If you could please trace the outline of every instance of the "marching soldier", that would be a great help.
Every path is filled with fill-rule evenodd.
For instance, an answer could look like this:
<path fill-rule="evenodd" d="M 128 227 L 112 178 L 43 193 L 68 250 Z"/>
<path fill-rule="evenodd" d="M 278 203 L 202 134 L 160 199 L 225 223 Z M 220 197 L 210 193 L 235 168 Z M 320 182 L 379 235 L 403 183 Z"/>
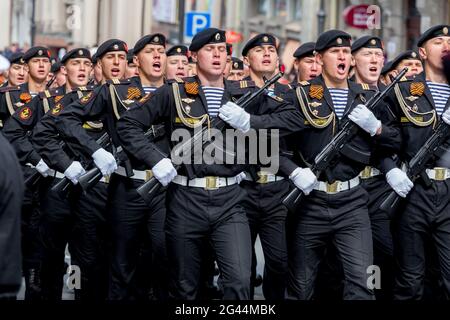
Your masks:
<path fill-rule="evenodd" d="M 396 219 L 394 231 L 395 239 L 395 257 L 398 267 L 394 290 L 394 299 L 421 299 L 424 295 L 424 281 L 426 265 L 428 265 L 428 250 L 426 244 L 428 240 L 437 251 L 440 276 L 446 299 L 450 297 L 450 263 L 449 230 L 450 198 L 448 192 L 450 166 L 446 158 L 449 140 L 447 139 L 427 166 L 425 173 L 413 184 L 404 172 L 398 168 L 393 160 L 384 164 L 387 180 L 396 193 L 402 197 L 407 197 Z M 419 53 L 424 62 L 424 72 L 412 78 L 406 78 L 396 86 L 393 93 L 389 97 L 388 102 L 394 113 L 401 130 L 402 147 L 398 155 L 401 162 L 406 163 L 413 157 L 431 135 L 438 122 L 442 121 L 450 125 L 450 87 L 444 71 L 442 57 L 450 52 L 450 25 L 438 25 L 432 27 L 422 34 L 418 41 Z"/>
<path fill-rule="evenodd" d="M 285 225 L 287 213 L 287 209 L 281 204 L 281 200 L 287 195 L 290 185 L 286 176 L 277 172 L 265 172 L 262 165 L 251 167 L 250 172 L 246 173 L 246 180 L 240 184 L 248 194 L 243 203 L 249 222 L 253 248 L 258 234 L 260 238 L 265 260 L 263 283 L 263 292 L 266 299 L 275 300 L 283 300 L 286 288 L 287 262 L 286 235 Z M 247 80 L 253 80 L 258 87 L 264 86 L 264 77 L 269 78 L 278 70 L 277 64 L 278 56 L 275 37 L 269 34 L 259 34 L 247 42 L 242 51 L 245 63 L 249 66 L 250 74 Z M 274 95 L 274 99 L 281 99 L 277 96 L 288 91 L 289 87 L 276 83 L 274 87 L 269 89 L 269 95 Z M 252 280 L 252 284 L 255 284 L 256 276 L 256 256 L 253 249 Z"/>
<path fill-rule="evenodd" d="M 224 72 L 224 78 L 227 79 L 230 73 L 232 66 L 232 56 L 233 48 L 232 44 L 228 44 L 227 42 L 226 46 L 227 52 L 227 61 L 226 66 Z"/>
<path fill-rule="evenodd" d="M 380 81 L 386 86 L 390 84 L 391 82 L 391 73 L 393 73 L 392 65 L 392 61 L 389 61 L 385 63 L 381 71 L 380 76 Z M 393 74 L 392 75 L 393 77 Z"/>
<path fill-rule="evenodd" d="M 135 274 L 139 252 L 144 234 L 151 237 L 154 255 L 159 264 L 159 272 L 155 278 L 158 283 L 157 297 L 164 298 L 166 277 L 163 269 L 167 269 L 164 263 L 165 255 L 163 227 L 165 215 L 164 192 L 160 193 L 150 204 L 146 204 L 135 190 L 148 179 L 149 172 L 142 163 L 133 158 L 128 158 L 123 152 L 116 154 L 119 167 L 114 156 L 96 143 L 96 141 L 83 130 L 82 125 L 85 121 L 100 120 L 104 123 L 116 150 L 121 146 L 115 127 L 117 121 L 136 100 L 148 97 L 162 84 L 166 61 L 165 46 L 165 38 L 162 34 L 146 35 L 138 41 L 134 47 L 135 61 L 139 69 L 139 77 L 122 80 L 125 72 L 127 47 L 125 43 L 119 40 L 108 40 L 99 47 L 97 54 L 103 73 L 103 78 L 106 83 L 87 96 L 73 103 L 60 113 L 57 123 L 60 131 L 71 140 L 76 141 L 92 158 L 105 177 L 118 170 L 111 178 L 109 188 L 110 222 L 112 229 L 112 259 L 108 298 L 113 300 L 122 299 L 136 299 L 138 294 Z M 159 130 L 155 127 L 152 139 L 158 140 Z M 164 141 L 157 142 L 164 147 Z"/>
<path fill-rule="evenodd" d="M 388 195 L 390 188 L 380 170 L 380 158 L 384 158 L 381 154 L 377 155 L 374 151 L 370 165 L 365 168 L 360 175 L 362 188 L 365 188 L 369 196 L 368 208 L 372 231 L 373 244 L 374 264 L 380 267 L 382 271 L 381 284 L 381 289 L 375 291 L 377 300 L 392 300 L 392 287 L 394 279 L 393 270 L 393 244 L 390 226 L 390 219 L 385 212 L 380 210 L 380 206 L 382 202 Z M 352 53 L 355 70 L 355 82 L 361 84 L 366 83 L 379 90 L 383 90 L 384 86 L 379 80 L 384 60 L 384 51 L 382 42 L 380 38 L 372 36 L 364 36 L 356 40 L 352 45 Z M 379 108 L 389 108 L 384 105 Z M 392 114 L 389 110 L 387 114 Z"/>
<path fill-rule="evenodd" d="M 234 57 L 232 57 L 232 67 L 229 75 L 227 79 L 227 80 L 234 81 L 238 81 L 243 80 L 245 76 L 244 69 L 244 64 L 242 60 L 238 58 Z"/>
<path fill-rule="evenodd" d="M 138 69 L 138 68 L 134 60 L 134 50 L 130 48 L 127 54 L 127 66 L 125 76 L 125 78 L 129 78 L 137 76 L 139 76 Z"/>
<path fill-rule="evenodd" d="M 211 119 L 217 116 L 221 105 L 232 98 L 242 96 L 253 84 L 240 82 L 230 83 L 222 78 L 226 62 L 225 32 L 214 28 L 208 28 L 195 35 L 189 49 L 197 62 L 198 76 L 171 81 L 159 89 L 151 99 L 142 102 L 127 112 L 118 122 L 118 131 L 124 147 L 132 156 L 145 163 L 152 171 L 153 176 L 164 186 L 168 185 L 167 198 L 166 238 L 171 279 L 170 294 L 173 299 L 195 299 L 198 292 L 202 250 L 209 240 L 212 242 L 221 275 L 224 299 L 250 299 L 251 242 L 247 219 L 241 203 L 244 196 L 238 184 L 242 178 L 243 165 L 208 164 L 184 164 L 178 174 L 167 154 L 156 151 L 155 144 L 149 144 L 143 133 L 153 124 L 164 120 L 168 137 L 177 129 L 187 130 L 191 133 L 207 126 Z M 236 111 L 239 107 L 229 102 L 222 116 L 236 126 L 248 128 L 252 119 L 256 123 L 281 127 L 284 120 L 288 125 L 290 112 L 284 112 L 283 104 L 277 103 L 274 107 L 277 116 L 251 116 L 243 111 Z M 258 108 L 261 101 L 256 101 L 251 107 Z"/>
<path fill-rule="evenodd" d="M 24 107 L 21 111 L 15 115 L 26 120 L 32 116 L 28 109 L 24 106 L 30 103 L 32 99 L 46 88 L 46 84 L 47 76 L 50 70 L 50 53 L 46 47 L 32 47 L 24 54 L 23 59 L 27 67 L 29 74 L 28 82 L 15 87 L 9 87 L 1 89 L 0 102 L 0 117 L 4 122 L 20 108 Z M 27 185 L 25 189 L 23 206 L 22 211 L 22 240 L 23 268 L 26 284 L 26 288 L 25 299 L 40 299 L 40 283 L 41 245 L 38 235 L 38 222 L 40 217 L 39 206 L 39 195 L 35 187 Z M 33 176 L 37 171 L 44 177 L 48 175 L 50 169 L 47 165 L 40 157 L 22 151 L 22 145 L 18 144 L 13 144 L 17 155 L 21 164 L 25 180 Z"/>
<path fill-rule="evenodd" d="M 51 65 L 51 72 L 53 75 L 47 85 L 48 88 L 51 89 L 61 87 L 65 85 L 66 81 L 66 75 L 62 69 L 62 63 L 59 61 L 56 62 Z"/>
<path fill-rule="evenodd" d="M 174 46 L 167 51 L 166 79 L 175 79 L 176 77 L 181 78 L 188 76 L 188 69 L 189 65 L 188 56 L 188 47 L 180 45 L 178 46 Z"/>
<path fill-rule="evenodd" d="M 8 70 L 8 80 L 0 87 L 11 87 L 18 86 L 28 81 L 28 71 L 26 67 L 25 63 L 23 59 L 23 53 L 19 52 L 20 53 L 14 53 L 9 60 L 10 62 L 10 66 Z"/>
<path fill-rule="evenodd" d="M 88 90 L 81 87 L 87 84 L 91 67 L 90 54 L 87 49 L 78 48 L 67 53 L 61 61 L 64 70 L 60 71 L 69 76 L 66 84 L 60 87 L 42 92 L 29 103 L 24 105 L 15 112 L 5 126 L 5 134 L 15 147 L 22 162 L 38 163 L 42 162 L 46 164 L 53 160 L 48 158 L 44 160 L 36 149 L 32 142 L 30 133 L 46 112 L 58 113 L 61 108 L 61 104 L 68 95 L 74 91 L 71 99 L 74 100 L 73 96 L 77 97 L 77 88 L 81 86 L 80 92 Z M 61 173 L 49 170 L 46 175 L 51 176 L 39 185 L 39 194 L 41 215 L 40 226 L 40 233 L 43 243 L 43 252 L 41 265 L 42 297 L 47 300 L 60 300 L 62 292 L 65 250 L 72 228 L 72 203 L 50 192 L 50 188 L 65 175 Z"/>
<path fill-rule="evenodd" d="M 392 75 L 395 76 L 403 69 L 406 67 L 408 68 L 408 73 L 407 71 L 406 77 L 411 77 L 419 74 L 423 72 L 423 66 L 421 58 L 417 52 L 412 50 L 408 50 L 401 53 L 391 61 L 392 64 L 390 68 L 396 72 L 392 72 Z"/>
<path fill-rule="evenodd" d="M 103 74 L 101 65 L 98 62 L 98 58 L 96 52 L 92 57 L 93 70 L 91 72 L 90 79 L 90 83 L 95 84 L 101 84 L 103 81 Z"/>
<path fill-rule="evenodd" d="M 322 67 L 317 62 L 315 55 L 315 42 L 308 42 L 303 44 L 295 51 L 293 55 L 295 58 L 294 64 L 294 68 L 297 73 L 297 83 L 304 81 L 308 81 L 320 75 L 322 71 Z"/>
<path fill-rule="evenodd" d="M 295 162 L 284 168 L 294 183 L 305 195 L 298 212 L 294 218 L 295 228 L 289 250 L 288 297 L 292 299 L 312 299 L 318 266 L 323 258 L 324 250 L 331 239 L 335 245 L 343 263 L 344 276 L 344 299 L 374 299 L 373 292 L 367 286 L 367 269 L 372 263 L 372 240 L 367 205 L 367 192 L 360 186 L 359 173 L 368 162 L 374 143 L 390 148 L 398 143 L 396 130 L 381 123 L 373 113 L 363 105 L 374 93 L 367 84 L 355 84 L 347 79 L 351 61 L 350 34 L 337 30 L 331 30 L 324 33 L 318 38 L 315 48 L 318 61 L 322 66 L 322 75 L 311 80 L 303 82 L 285 98 L 293 102 L 296 107 L 301 110 L 308 128 L 292 138 Z M 317 183 L 315 176 L 308 167 L 314 162 L 315 157 L 332 138 L 347 117 L 361 128 L 358 134 L 342 152 L 341 157 L 334 162 L 327 171 L 319 176 Z"/>

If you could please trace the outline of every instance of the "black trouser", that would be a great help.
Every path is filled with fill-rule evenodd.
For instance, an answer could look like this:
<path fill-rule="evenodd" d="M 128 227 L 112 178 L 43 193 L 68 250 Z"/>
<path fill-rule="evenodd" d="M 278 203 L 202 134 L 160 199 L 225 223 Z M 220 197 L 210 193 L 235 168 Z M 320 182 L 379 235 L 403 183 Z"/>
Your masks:
<path fill-rule="evenodd" d="M 247 217 L 241 203 L 246 193 L 237 185 L 230 186 L 214 190 L 206 190 L 202 188 L 188 187 L 171 184 L 167 192 L 167 206 L 166 234 L 170 273 L 170 297 L 179 300 L 196 300 L 199 287 L 201 264 L 204 245 L 211 240 L 220 272 L 221 283 L 225 300 L 246 300 L 250 298 L 251 250 L 251 240 Z"/>
<path fill-rule="evenodd" d="M 426 263 L 425 241 L 430 238 L 432 244 L 436 248 L 443 288 L 447 299 L 450 297 L 450 180 L 444 181 L 433 181 L 431 188 L 425 188 L 420 182 L 416 184 L 408 197 L 403 211 L 399 215 L 395 230 L 396 252 L 395 256 L 398 267 L 394 291 L 394 299 L 404 300 L 409 299 L 422 299 L 424 294 L 424 281 L 427 262 Z"/>
<path fill-rule="evenodd" d="M 367 206 L 368 195 L 362 187 L 358 186 L 350 190 L 331 195 L 318 191 L 314 191 L 308 196 L 304 197 L 295 218 L 296 222 L 292 243 L 289 243 L 289 268 L 287 294 L 289 299 L 312 299 L 318 267 L 323 257 L 328 242 L 332 241 L 338 252 L 344 271 L 344 289 L 343 298 L 347 300 L 354 299 L 374 300 L 374 292 L 368 288 L 367 282 L 368 278 L 367 268 L 372 265 L 372 242 L 371 229 Z"/>
<path fill-rule="evenodd" d="M 383 175 L 379 175 L 362 181 L 362 185 L 369 195 L 368 207 L 372 230 L 374 260 L 374 264 L 380 268 L 381 274 L 381 289 L 375 291 L 377 300 L 391 300 L 393 296 L 394 270 L 393 243 L 391 228 L 391 220 L 384 211 L 380 210 L 380 206 L 384 199 L 388 196 L 392 189 L 387 183 Z"/>
<path fill-rule="evenodd" d="M 269 300 L 283 300 L 285 295 L 287 270 L 286 226 L 287 208 L 281 204 L 281 200 L 289 193 L 290 185 L 289 180 L 285 180 L 263 184 L 259 184 L 252 182 L 244 181 L 240 184 L 247 192 L 248 195 L 243 202 L 243 206 L 246 212 L 249 222 L 253 247 L 254 247 L 258 233 L 260 238 L 265 260 L 263 282 L 263 288 L 264 297 Z M 256 276 L 256 257 L 253 258 L 252 265 L 252 272 L 251 279 L 253 283 Z"/>
<path fill-rule="evenodd" d="M 41 240 L 39 236 L 39 227 L 41 216 L 41 212 L 39 204 L 40 200 L 38 188 L 40 183 L 38 182 L 36 186 L 25 186 L 24 197 L 21 213 L 21 227 L 22 237 L 21 241 L 23 261 L 22 262 L 23 270 L 26 282 L 25 300 L 29 300 L 40 299 L 40 292 L 39 283 L 41 263 L 42 253 L 43 249 Z M 23 166 L 24 180 L 35 173 L 36 169 L 27 166 Z M 34 278 L 34 280 L 29 277 Z"/>
<path fill-rule="evenodd" d="M 79 267 L 81 279 L 81 290 L 76 292 L 77 299 L 90 300 L 100 300 L 106 298 L 106 276 L 107 272 L 104 253 L 104 243 L 105 215 L 107 184 L 100 182 L 86 194 L 82 194 L 80 189 L 74 188 L 67 198 L 51 191 L 51 189 L 60 179 L 47 178 L 41 189 L 41 197 L 42 219 L 40 227 L 40 233 L 44 247 L 42 263 L 42 285 L 44 298 L 48 300 L 60 300 L 62 295 L 63 279 L 65 272 L 65 248 L 68 243 L 71 256 L 71 264 Z"/>
<path fill-rule="evenodd" d="M 137 282 L 137 272 L 146 272 L 138 270 L 138 265 L 144 266 L 148 265 L 142 253 L 144 239 L 150 239 L 152 252 L 153 264 L 146 273 L 155 272 L 151 276 L 152 282 L 155 287 L 155 293 L 158 299 L 165 299 L 167 295 L 167 257 L 166 253 L 164 227 L 166 210 L 165 205 L 165 191 L 163 190 L 153 198 L 151 204 L 146 204 L 136 190 L 144 181 L 135 180 L 115 174 L 111 177 L 110 188 L 110 199 L 112 255 L 109 294 L 109 300 L 132 300 L 141 298 L 142 287 Z"/>

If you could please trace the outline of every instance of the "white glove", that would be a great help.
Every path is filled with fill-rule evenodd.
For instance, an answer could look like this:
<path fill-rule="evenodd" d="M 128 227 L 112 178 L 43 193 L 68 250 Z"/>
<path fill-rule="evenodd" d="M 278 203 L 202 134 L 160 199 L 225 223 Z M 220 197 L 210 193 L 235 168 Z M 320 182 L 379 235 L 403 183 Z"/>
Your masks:
<path fill-rule="evenodd" d="M 298 168 L 293 171 L 289 177 L 293 182 L 297 188 L 301 189 L 304 194 L 307 195 L 312 191 L 317 184 L 318 183 L 316 175 L 308 168 Z"/>
<path fill-rule="evenodd" d="M 378 120 L 372 112 L 363 104 L 358 104 L 352 111 L 349 115 L 349 119 L 355 123 L 361 128 L 372 136 L 374 136 L 382 125 L 380 120 Z"/>
<path fill-rule="evenodd" d="M 448 125 L 450 125 L 450 108 L 446 110 L 442 115 L 442 120 Z"/>
<path fill-rule="evenodd" d="M 413 187 L 414 186 L 413 182 L 409 179 L 405 172 L 404 172 L 398 168 L 395 168 L 386 173 L 386 179 L 388 183 L 392 188 L 400 197 L 405 198 L 410 191 Z"/>
<path fill-rule="evenodd" d="M 158 162 L 152 169 L 153 174 L 158 181 L 164 186 L 166 186 L 177 176 L 177 172 L 172 163 L 170 159 L 166 158 L 164 158 Z"/>
<path fill-rule="evenodd" d="M 240 172 L 242 173 L 238 173 L 240 174 L 236 176 L 237 183 L 239 184 L 246 178 L 246 174 L 244 172 Z"/>
<path fill-rule="evenodd" d="M 42 176 L 47 177 L 48 177 L 51 169 L 48 166 L 44 161 L 45 160 L 41 159 L 36 166 L 36 169 Z"/>
<path fill-rule="evenodd" d="M 102 173 L 103 176 L 108 176 L 110 175 L 117 170 L 117 164 L 115 159 L 113 155 L 104 149 L 100 148 L 91 155 L 94 160 L 95 165 L 99 168 Z"/>
<path fill-rule="evenodd" d="M 64 175 L 70 180 L 71 180 L 74 185 L 76 185 L 78 182 L 78 178 L 87 172 L 85 170 L 82 166 L 79 161 L 73 161 L 71 165 L 64 171 Z"/>
<path fill-rule="evenodd" d="M 250 130 L 250 114 L 236 104 L 232 102 L 228 102 L 222 106 L 219 110 L 219 116 L 222 120 L 226 122 L 231 126 L 236 129 L 238 129 L 245 133 Z"/>

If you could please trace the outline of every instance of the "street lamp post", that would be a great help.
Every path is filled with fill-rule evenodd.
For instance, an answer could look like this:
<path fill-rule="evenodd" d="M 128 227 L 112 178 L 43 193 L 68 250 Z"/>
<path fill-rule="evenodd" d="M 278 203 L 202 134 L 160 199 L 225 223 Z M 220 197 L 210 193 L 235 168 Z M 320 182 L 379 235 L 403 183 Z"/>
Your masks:
<path fill-rule="evenodd" d="M 324 32 L 326 15 L 325 10 L 325 5 L 324 0 L 321 0 L 320 3 L 320 8 L 317 14 L 318 22 L 318 35 L 319 35 Z"/>
<path fill-rule="evenodd" d="M 36 28 L 35 15 L 36 0 L 32 0 L 32 8 L 31 25 L 31 46 L 33 47 L 35 43 Z"/>

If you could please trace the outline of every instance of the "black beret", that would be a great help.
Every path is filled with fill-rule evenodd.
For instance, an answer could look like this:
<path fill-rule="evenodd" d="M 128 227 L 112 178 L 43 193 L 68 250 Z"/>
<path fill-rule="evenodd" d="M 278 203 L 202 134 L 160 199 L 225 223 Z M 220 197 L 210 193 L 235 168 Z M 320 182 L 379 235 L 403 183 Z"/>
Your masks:
<path fill-rule="evenodd" d="M 58 62 L 53 63 L 51 67 L 51 70 L 49 70 L 53 73 L 57 73 L 61 68 L 62 64 L 60 61 L 56 61 Z"/>
<path fill-rule="evenodd" d="M 21 52 L 15 52 L 17 53 L 13 53 L 9 59 L 10 64 L 24 64 L 24 62 L 23 57 L 25 55 Z"/>
<path fill-rule="evenodd" d="M 294 58 L 299 59 L 306 56 L 313 56 L 314 54 L 315 46 L 315 42 L 308 42 L 304 43 L 294 52 L 293 57 L 296 57 Z"/>
<path fill-rule="evenodd" d="M 332 47 L 351 47 L 351 36 L 347 33 L 343 31 L 334 29 L 325 32 L 320 35 L 317 40 L 316 44 L 315 51 L 319 52 Z"/>
<path fill-rule="evenodd" d="M 227 43 L 226 45 L 227 53 L 228 56 L 231 56 L 233 52 L 233 48 L 232 44 Z"/>
<path fill-rule="evenodd" d="M 51 55 L 49 50 L 48 49 L 48 48 L 40 46 L 30 48 L 28 51 L 26 51 L 23 57 L 23 60 L 26 62 L 35 57 L 45 57 L 49 59 L 51 58 Z"/>
<path fill-rule="evenodd" d="M 188 57 L 188 49 L 186 46 L 182 45 L 177 45 L 172 47 L 166 52 L 167 56 L 177 56 L 175 55 L 184 56 Z"/>
<path fill-rule="evenodd" d="M 93 55 L 92 56 L 92 63 L 95 65 L 98 61 L 98 57 L 96 53 Z"/>
<path fill-rule="evenodd" d="M 391 69 L 395 69 L 399 63 L 403 60 L 408 59 L 414 59 L 419 60 L 421 61 L 420 57 L 418 53 L 412 50 L 408 50 L 406 51 L 401 53 L 396 57 L 392 60 L 392 64 Z"/>
<path fill-rule="evenodd" d="M 134 47 L 134 52 L 135 56 L 137 54 L 148 44 L 160 45 L 165 47 L 166 45 L 166 38 L 163 34 L 157 33 L 155 34 L 150 34 L 143 37 L 137 41 Z"/>
<path fill-rule="evenodd" d="M 381 75 L 383 75 L 383 76 L 389 72 L 393 70 L 392 65 L 392 61 L 389 61 L 385 63 L 381 71 Z"/>
<path fill-rule="evenodd" d="M 232 57 L 232 70 L 244 70 L 244 64 L 242 60 L 238 58 L 234 57 Z"/>
<path fill-rule="evenodd" d="M 383 44 L 380 38 L 375 36 L 371 36 L 367 35 L 368 36 L 363 36 L 354 41 L 354 42 L 351 47 L 351 52 L 353 53 L 362 48 L 375 48 L 384 50 L 383 45 Z"/>
<path fill-rule="evenodd" d="M 91 55 L 89 50 L 85 48 L 75 48 L 66 53 L 61 60 L 61 64 L 65 64 L 69 59 L 84 58 L 91 60 Z"/>
<path fill-rule="evenodd" d="M 199 50 L 204 46 L 208 44 L 215 43 L 222 43 L 226 42 L 226 40 L 225 31 L 217 29 L 218 28 L 208 28 L 199 32 L 194 36 L 190 45 L 189 50 L 195 52 Z"/>
<path fill-rule="evenodd" d="M 97 59 L 101 59 L 103 56 L 109 52 L 123 51 L 128 52 L 128 48 L 127 44 L 123 41 L 118 39 L 111 39 L 102 43 L 97 50 L 96 54 L 97 58 Z"/>
<path fill-rule="evenodd" d="M 129 64 L 134 63 L 134 48 L 131 49 L 130 48 L 127 54 L 127 63 Z"/>
<path fill-rule="evenodd" d="M 272 45 L 276 47 L 276 39 L 273 35 L 264 33 L 263 34 L 259 34 L 254 37 L 247 42 L 242 51 L 242 55 L 245 56 L 247 55 L 248 51 L 255 47 L 265 45 Z"/>
<path fill-rule="evenodd" d="M 430 28 L 421 35 L 418 40 L 417 46 L 420 47 L 428 40 L 432 39 L 433 38 L 444 36 L 450 36 L 450 25 L 437 25 Z"/>

